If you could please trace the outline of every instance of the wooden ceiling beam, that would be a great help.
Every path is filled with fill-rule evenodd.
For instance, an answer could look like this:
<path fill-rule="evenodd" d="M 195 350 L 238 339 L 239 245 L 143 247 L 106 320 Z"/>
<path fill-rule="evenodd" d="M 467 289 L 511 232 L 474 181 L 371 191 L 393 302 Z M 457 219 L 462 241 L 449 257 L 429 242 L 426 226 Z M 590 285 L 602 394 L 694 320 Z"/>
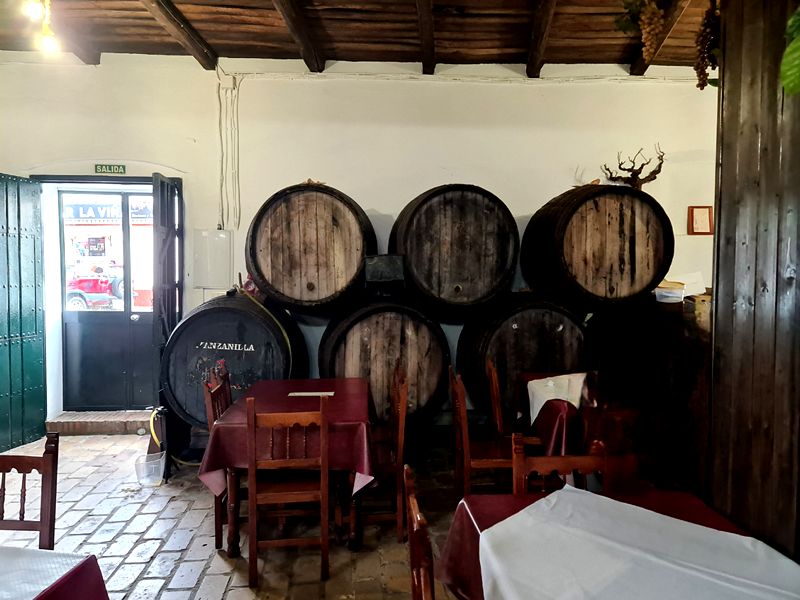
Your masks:
<path fill-rule="evenodd" d="M 547 45 L 549 35 L 557 0 L 540 0 L 533 13 L 531 40 L 526 69 L 526 73 L 529 78 L 539 78 Z"/>
<path fill-rule="evenodd" d="M 434 74 L 436 62 L 435 51 L 433 9 L 433 0 L 416 0 L 417 12 L 418 14 L 423 74 Z"/>
<path fill-rule="evenodd" d="M 630 75 L 637 76 L 642 76 L 659 53 L 674 30 L 677 24 L 691 3 L 691 0 L 670 0 L 670 3 L 665 10 L 665 24 L 657 40 L 653 58 L 649 63 L 645 61 L 642 48 L 630 68 Z"/>
<path fill-rule="evenodd" d="M 303 12 L 295 0 L 273 0 L 274 7 L 281 15 L 297 45 L 300 49 L 301 56 L 310 71 L 319 73 L 325 69 L 325 61 L 322 57 L 319 49 L 313 41 L 310 28 Z"/>
<path fill-rule="evenodd" d="M 143 5 L 163 28 L 192 56 L 207 70 L 213 70 L 217 67 L 218 57 L 216 52 L 208 43 L 194 28 L 185 17 L 170 0 L 141 0 Z"/>

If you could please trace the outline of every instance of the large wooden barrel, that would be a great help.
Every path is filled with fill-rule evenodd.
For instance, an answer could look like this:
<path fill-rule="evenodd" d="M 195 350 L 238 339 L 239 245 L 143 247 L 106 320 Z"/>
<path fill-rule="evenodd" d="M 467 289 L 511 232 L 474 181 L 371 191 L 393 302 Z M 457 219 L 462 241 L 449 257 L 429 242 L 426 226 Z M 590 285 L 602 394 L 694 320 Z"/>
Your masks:
<path fill-rule="evenodd" d="M 486 360 L 491 359 L 497 371 L 506 413 L 513 413 L 514 403 L 520 391 L 520 375 L 528 372 L 557 374 L 582 371 L 587 368 L 583 325 L 570 312 L 557 306 L 539 301 L 529 294 L 519 292 L 488 318 L 467 323 L 462 330 L 457 346 L 457 367 L 463 378 L 473 404 L 478 410 L 489 414 L 489 386 L 486 375 Z"/>
<path fill-rule="evenodd" d="M 390 412 L 390 385 L 397 363 L 406 371 L 409 383 L 409 414 L 416 413 L 416 418 L 424 420 L 432 418 L 447 397 L 447 372 L 450 362 L 449 347 L 441 327 L 418 311 L 403 305 L 390 303 L 375 303 L 356 310 L 344 318 L 331 322 L 322 337 L 319 350 L 319 368 L 321 377 L 362 377 L 368 379 L 374 418 L 380 421 L 388 419 Z"/>
<path fill-rule="evenodd" d="M 519 248 L 518 228 L 510 211 L 500 199 L 490 192 L 474 185 L 450 184 L 431 189 L 418 196 L 402 210 L 392 229 L 389 242 L 389 253 L 404 254 L 408 281 L 443 321 L 450 322 L 458 321 L 509 289 L 512 282 Z"/>
<path fill-rule="evenodd" d="M 271 299 L 291 309 L 311 313 L 325 312 L 344 300 L 357 286 L 362 274 L 364 256 L 377 253 L 377 244 L 374 230 L 366 214 L 350 197 L 335 189 L 314 182 L 289 187 L 279 191 L 269 198 L 256 214 L 249 228 L 245 246 L 247 268 L 258 288 Z"/>
<path fill-rule="evenodd" d="M 553 199 L 533 215 L 524 232 L 520 257 L 521 272 L 531 288 L 548 294 L 559 302 L 591 309 L 640 299 L 650 293 L 666 275 L 673 257 L 674 241 L 672 226 L 666 213 L 656 200 L 646 193 L 626 186 L 586 185 L 568 191 Z"/>
<path fill-rule="evenodd" d="M 224 359 L 231 376 L 235 398 L 256 380 L 301 377 L 308 376 L 308 352 L 302 333 L 289 315 L 283 309 L 264 306 L 242 293 L 215 298 L 195 308 L 178 325 L 170 336 L 162 356 L 160 378 L 167 403 L 182 419 L 194 426 L 207 427 L 206 414 L 201 384 L 205 373 L 220 359 Z"/>

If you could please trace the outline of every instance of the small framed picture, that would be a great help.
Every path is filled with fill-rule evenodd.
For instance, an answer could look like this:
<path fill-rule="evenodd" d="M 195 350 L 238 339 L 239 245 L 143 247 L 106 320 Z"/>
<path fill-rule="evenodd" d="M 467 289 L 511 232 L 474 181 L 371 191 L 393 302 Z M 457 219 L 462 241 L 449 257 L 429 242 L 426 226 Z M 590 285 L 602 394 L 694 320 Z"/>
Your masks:
<path fill-rule="evenodd" d="M 688 206 L 688 235 L 713 235 L 714 231 L 713 210 L 713 206 Z"/>

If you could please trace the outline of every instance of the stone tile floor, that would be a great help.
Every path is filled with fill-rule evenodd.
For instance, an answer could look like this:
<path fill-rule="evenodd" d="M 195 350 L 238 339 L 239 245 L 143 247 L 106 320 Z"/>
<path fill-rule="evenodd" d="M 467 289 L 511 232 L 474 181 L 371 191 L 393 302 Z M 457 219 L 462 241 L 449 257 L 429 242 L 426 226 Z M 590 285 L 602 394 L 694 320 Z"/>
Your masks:
<path fill-rule="evenodd" d="M 241 600 L 253 598 L 391 600 L 410 598 L 410 580 L 406 545 L 397 543 L 392 527 L 366 526 L 363 550 L 355 553 L 333 542 L 331 548 L 331 578 L 322 585 L 319 581 L 319 555 L 310 550 L 278 549 L 263 554 L 259 590 L 248 589 L 246 558 L 228 559 L 225 552 L 213 549 L 213 497 L 197 478 L 195 469 L 185 466 L 168 483 L 154 488 L 139 485 L 134 471 L 135 458 L 146 453 L 149 437 L 132 435 L 97 435 L 93 436 L 60 436 L 56 551 L 97 555 L 111 600 L 212 600 Z M 446 536 L 456 499 L 441 493 L 442 483 L 419 478 L 420 501 L 431 528 L 435 552 Z M 37 533 L 1 531 L 0 545 L 38 547 Z M 6 498 L 6 515 L 17 515 L 19 483 L 10 478 Z M 39 489 L 30 489 L 26 501 L 26 514 L 36 517 L 38 511 Z M 9 451 L 13 454 L 42 454 L 44 439 Z M 440 506 L 426 505 L 425 489 L 437 490 L 428 497 Z M 437 583 L 436 598 L 448 598 L 442 586 Z M 246 534 L 242 534 L 242 550 L 247 553 Z"/>

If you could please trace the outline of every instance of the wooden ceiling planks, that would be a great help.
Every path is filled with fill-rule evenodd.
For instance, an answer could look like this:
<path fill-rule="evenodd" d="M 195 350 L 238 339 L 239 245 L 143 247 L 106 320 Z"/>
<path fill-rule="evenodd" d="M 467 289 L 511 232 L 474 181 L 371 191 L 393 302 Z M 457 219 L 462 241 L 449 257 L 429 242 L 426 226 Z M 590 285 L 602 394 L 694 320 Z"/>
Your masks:
<path fill-rule="evenodd" d="M 580 55 L 585 58 L 579 62 L 621 64 L 630 63 L 638 48 L 639 38 L 637 34 L 622 32 L 616 27 L 616 20 L 625 13 L 620 0 L 560 0 L 556 6 L 544 58 L 545 63 L 572 63 L 571 57 Z"/>
<path fill-rule="evenodd" d="M 95 62 L 100 52 L 194 55 L 206 68 L 213 68 L 218 56 L 286 59 L 302 57 L 312 72 L 324 69 L 324 60 L 422 62 L 424 73 L 432 72 L 436 64 L 526 63 L 529 76 L 537 76 L 543 63 L 599 63 L 632 64 L 640 54 L 641 44 L 638 35 L 619 31 L 614 21 L 624 13 L 621 0 L 407 0 L 274 0 L 191 0 L 151 0 L 52 0 L 55 30 L 87 62 Z M 703 0 L 675 0 L 684 7 L 662 44 L 654 64 L 692 65 L 694 61 L 694 42 L 707 2 Z M 0 49 L 33 49 L 33 30 L 18 18 L 0 20 Z"/>
<path fill-rule="evenodd" d="M 418 62 L 421 58 L 419 19 L 415 0 L 404 0 L 390 3 L 331 0 L 312 0 L 305 3 L 305 10 L 315 36 L 329 59 L 345 61 L 373 61 L 386 60 L 402 62 Z"/>
<path fill-rule="evenodd" d="M 435 2 L 434 13 L 437 60 L 444 63 L 526 63 L 530 48 L 532 11 L 529 3 L 507 2 L 481 2 Z"/>
<path fill-rule="evenodd" d="M 178 43 L 151 15 L 139 0 L 53 0 L 52 7 L 54 23 L 54 30 L 59 37 L 64 37 L 64 27 L 71 32 L 70 37 L 78 44 L 90 47 L 99 52 L 113 52 L 172 55 L 186 53 Z"/>

